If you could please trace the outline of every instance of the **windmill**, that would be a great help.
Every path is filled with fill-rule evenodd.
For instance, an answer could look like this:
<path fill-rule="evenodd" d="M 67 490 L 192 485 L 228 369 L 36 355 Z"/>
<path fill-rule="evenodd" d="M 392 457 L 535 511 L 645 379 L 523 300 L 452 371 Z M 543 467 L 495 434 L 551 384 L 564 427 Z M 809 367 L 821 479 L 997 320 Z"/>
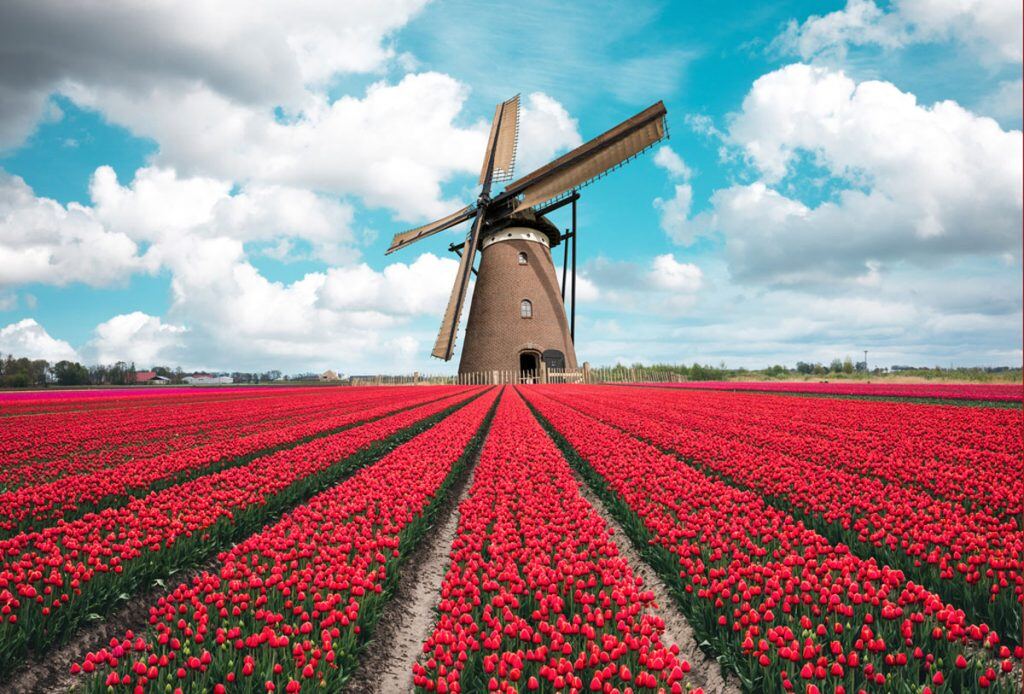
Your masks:
<path fill-rule="evenodd" d="M 448 248 L 460 256 L 457 274 L 431 355 L 448 362 L 454 354 L 456 334 L 472 273 L 478 275 L 468 320 L 459 374 L 496 370 L 537 371 L 542 362 L 549 368 L 577 368 L 574 343 L 576 268 L 576 208 L 580 188 L 616 169 L 666 137 L 665 105 L 659 102 L 555 160 L 506 185 L 504 191 L 491 197 L 492 184 L 512 180 L 518 137 L 519 95 L 497 105 L 479 179 L 481 190 L 476 202 L 433 222 L 395 235 L 386 255 L 466 221 L 473 220 L 463 243 Z M 558 285 L 550 248 L 572 239 L 571 318 L 568 322 L 564 305 L 569 246 L 563 246 L 562 283 Z M 543 216 L 570 203 L 572 207 L 572 228 L 563 233 Z M 481 256 L 479 269 L 473 269 L 478 251 Z"/>

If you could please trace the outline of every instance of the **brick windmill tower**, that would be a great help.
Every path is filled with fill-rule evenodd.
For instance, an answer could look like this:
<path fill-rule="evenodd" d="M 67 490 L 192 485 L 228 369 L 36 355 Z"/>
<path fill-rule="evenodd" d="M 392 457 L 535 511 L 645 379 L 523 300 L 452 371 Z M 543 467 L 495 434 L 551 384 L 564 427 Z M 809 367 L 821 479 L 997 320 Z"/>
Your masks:
<path fill-rule="evenodd" d="M 464 243 L 448 247 L 460 256 L 459 268 L 432 355 L 446 361 L 452 359 L 458 326 L 472 273 L 477 275 L 459 369 L 460 374 L 497 370 L 537 372 L 542 363 L 552 369 L 577 368 L 574 339 L 576 270 L 576 206 L 581 188 L 634 158 L 666 136 L 664 103 L 659 102 L 590 141 L 506 186 L 504 191 L 491 198 L 492 183 L 512 180 L 518 135 L 519 95 L 497 106 L 479 180 L 482 189 L 476 202 L 439 220 L 395 235 L 387 253 L 394 252 L 426 237 L 473 219 Z M 572 229 L 564 234 L 543 215 L 572 204 Z M 570 314 L 567 321 L 565 297 L 569 244 L 571 240 L 572 262 Z M 551 249 L 563 244 L 562 283 L 558 283 Z M 473 269 L 478 251 L 481 257 L 478 269 Z"/>

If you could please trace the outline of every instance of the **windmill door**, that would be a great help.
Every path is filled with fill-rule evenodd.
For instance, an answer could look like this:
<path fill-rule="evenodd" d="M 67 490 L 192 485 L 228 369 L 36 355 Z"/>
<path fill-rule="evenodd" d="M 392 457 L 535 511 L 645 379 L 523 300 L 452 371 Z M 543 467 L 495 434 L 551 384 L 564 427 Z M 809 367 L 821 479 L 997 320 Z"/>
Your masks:
<path fill-rule="evenodd" d="M 565 358 L 564 353 L 558 350 L 545 350 L 542 354 L 542 360 L 548 370 L 554 369 L 561 370 L 565 370 Z"/>

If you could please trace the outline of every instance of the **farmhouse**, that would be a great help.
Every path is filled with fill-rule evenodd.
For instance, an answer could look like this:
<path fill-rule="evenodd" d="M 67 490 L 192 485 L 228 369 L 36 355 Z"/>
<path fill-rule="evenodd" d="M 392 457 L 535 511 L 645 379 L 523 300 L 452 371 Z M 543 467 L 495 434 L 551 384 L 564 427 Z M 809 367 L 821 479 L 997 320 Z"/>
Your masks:
<path fill-rule="evenodd" d="M 170 383 L 170 379 L 160 375 L 153 371 L 140 371 L 135 373 L 135 384 L 160 385 L 165 385 Z"/>

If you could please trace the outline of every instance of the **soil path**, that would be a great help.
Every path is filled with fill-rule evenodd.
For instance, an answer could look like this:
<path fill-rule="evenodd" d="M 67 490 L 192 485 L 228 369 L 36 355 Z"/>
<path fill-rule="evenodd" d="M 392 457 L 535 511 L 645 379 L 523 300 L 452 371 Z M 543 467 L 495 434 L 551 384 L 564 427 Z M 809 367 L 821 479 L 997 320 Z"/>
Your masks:
<path fill-rule="evenodd" d="M 361 656 L 359 666 L 343 690 L 349 694 L 395 694 L 413 691 L 412 665 L 422 652 L 422 645 L 432 632 L 436 621 L 435 608 L 439 599 L 441 584 L 450 564 L 450 551 L 459 523 L 459 507 L 469 494 L 479 457 L 479 452 L 438 512 L 435 528 L 415 550 L 401 571 L 396 592 L 383 611 L 374 635 Z"/>
<path fill-rule="evenodd" d="M 203 572 L 216 569 L 221 563 L 214 557 L 197 567 L 176 573 L 166 581 L 166 589 L 156 586 L 152 589 L 134 597 L 121 607 L 107 615 L 102 621 L 80 628 L 69 642 L 48 652 L 39 658 L 28 658 L 23 665 L 13 672 L 3 691 L 21 694 L 64 694 L 87 682 L 87 677 L 70 675 L 70 668 L 73 663 L 84 660 L 86 653 L 97 651 L 108 646 L 112 637 L 123 638 L 127 630 L 132 629 L 137 635 L 143 634 L 148 626 L 149 608 L 165 595 L 182 583 L 190 584 L 193 578 Z"/>
<path fill-rule="evenodd" d="M 723 674 L 719 663 L 700 649 L 694 633 L 686 618 L 678 608 L 667 587 L 651 566 L 643 560 L 622 528 L 606 509 L 603 503 L 580 476 L 573 470 L 573 475 L 579 486 L 582 495 L 614 532 L 613 538 L 622 556 L 625 557 L 634 573 L 643 579 L 645 587 L 653 592 L 657 606 L 656 614 L 664 620 L 666 628 L 661 641 L 667 646 L 674 642 L 678 645 L 681 657 L 689 662 L 692 669 L 683 681 L 695 688 L 700 686 L 706 694 L 738 694 L 742 691 L 738 679 L 731 673 Z"/>

